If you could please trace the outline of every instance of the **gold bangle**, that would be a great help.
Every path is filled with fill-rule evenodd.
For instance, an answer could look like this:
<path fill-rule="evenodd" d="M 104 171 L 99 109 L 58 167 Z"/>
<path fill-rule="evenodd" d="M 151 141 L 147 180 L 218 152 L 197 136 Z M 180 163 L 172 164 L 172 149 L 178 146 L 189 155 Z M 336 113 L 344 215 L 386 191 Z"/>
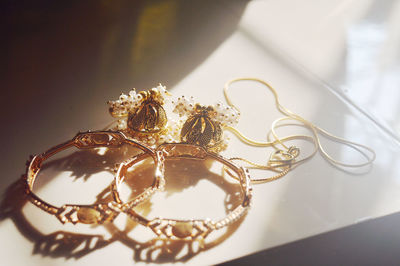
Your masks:
<path fill-rule="evenodd" d="M 89 132 L 79 133 L 72 139 L 53 147 L 41 154 L 34 156 L 30 163 L 24 178 L 25 190 L 29 200 L 35 205 L 41 209 L 57 217 L 61 223 L 68 223 L 101 224 L 107 221 L 112 221 L 121 212 L 114 202 L 106 203 L 100 203 L 89 205 L 84 205 L 66 204 L 60 207 L 53 206 L 40 198 L 32 191 L 34 183 L 44 161 L 55 154 L 71 147 L 75 147 L 79 149 L 91 149 L 99 147 L 111 147 L 115 148 L 127 144 L 131 145 L 140 149 L 146 154 L 151 155 L 156 163 L 155 151 L 140 143 L 126 138 L 124 134 L 120 132 L 108 131 L 96 131 Z"/>
<path fill-rule="evenodd" d="M 171 159 L 175 159 L 184 158 L 189 159 L 204 160 L 208 158 L 214 159 L 230 169 L 238 175 L 243 197 L 242 203 L 232 211 L 224 218 L 216 221 L 208 219 L 194 219 L 188 220 L 155 218 L 150 220 L 139 214 L 130 207 L 130 203 L 123 203 L 120 198 L 118 186 L 113 186 L 113 194 L 116 202 L 121 205 L 124 212 L 134 220 L 143 225 L 150 228 L 158 236 L 170 239 L 187 239 L 206 238 L 213 230 L 217 230 L 229 225 L 241 218 L 249 209 L 252 196 L 252 189 L 250 186 L 250 179 L 248 170 L 238 166 L 232 162 L 213 152 L 209 152 L 203 147 L 196 145 L 181 143 L 167 143 L 159 146 L 156 151 L 158 164 L 157 172 L 162 179 L 162 185 L 164 181 L 164 163 L 166 158 Z M 142 159 L 146 155 L 139 155 L 127 162 L 121 164 L 115 177 L 117 184 L 123 181 L 128 168 Z"/>

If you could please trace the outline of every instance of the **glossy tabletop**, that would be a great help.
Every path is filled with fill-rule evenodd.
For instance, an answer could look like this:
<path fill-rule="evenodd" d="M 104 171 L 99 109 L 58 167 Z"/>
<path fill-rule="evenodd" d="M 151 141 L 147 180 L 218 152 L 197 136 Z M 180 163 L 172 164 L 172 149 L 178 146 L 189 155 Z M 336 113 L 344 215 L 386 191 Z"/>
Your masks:
<path fill-rule="evenodd" d="M 397 115 L 400 101 L 400 1 L 308 1 L 299 3 L 292 1 L 214 1 L 200 2 L 169 0 L 165 1 L 127 1 L 90 3 L 46 4 L 9 3 L 1 12 L 6 35 L 2 73 L 3 153 L 1 187 L 0 258 L 4 265 L 84 265 L 185 263 L 197 265 L 215 264 L 399 211 L 400 197 L 399 160 L 400 121 Z M 64 225 L 31 205 L 20 202 L 14 183 L 25 172 L 25 162 L 30 156 L 71 138 L 79 131 L 102 129 L 112 122 L 106 103 L 132 88 L 144 89 L 156 86 L 161 82 L 172 94 L 192 96 L 199 102 L 209 104 L 224 100 L 222 89 L 226 81 L 238 77 L 256 77 L 266 80 L 276 88 L 283 105 L 317 125 L 336 135 L 374 148 L 377 157 L 372 166 L 354 169 L 339 169 L 328 162 L 319 154 L 290 172 L 286 177 L 270 183 L 253 186 L 253 202 L 249 213 L 225 236 L 192 251 L 187 243 L 173 244 L 145 240 L 148 234 L 122 217 L 114 228 Z M 225 211 L 223 204 L 228 194 L 236 190 L 229 182 L 220 185 L 217 175 L 198 165 L 180 165 L 183 169 L 182 183 L 170 185 L 171 190 L 157 195 L 147 215 L 168 215 L 177 211 L 178 206 L 189 216 L 218 214 Z M 242 113 L 238 128 L 253 139 L 264 140 L 272 122 L 281 115 L 276 109 L 271 92 L 254 82 L 241 82 L 233 85 L 231 97 Z M 97 180 L 85 175 L 84 170 L 90 171 L 90 167 L 81 166 L 82 172 L 71 172 L 60 163 L 64 170 L 57 178 L 41 184 L 38 193 L 58 199 L 70 176 L 80 188 L 61 196 L 75 199 L 76 194 L 99 194 L 98 184 L 108 184 L 111 173 L 93 172 Z M 227 157 L 239 156 L 263 163 L 273 149 L 249 147 L 231 135 L 228 149 L 221 154 Z M 364 158 L 348 147 L 323 138 L 322 143 L 329 153 L 338 160 L 356 163 Z M 203 180 L 192 182 L 190 172 L 209 176 Z M 295 143 L 305 152 L 310 151 L 310 143 L 300 141 Z M 288 133 L 302 134 L 308 131 L 298 127 L 291 127 Z M 261 177 L 269 173 L 253 171 L 254 176 Z M 58 175 L 54 169 L 49 169 L 49 174 Z"/>

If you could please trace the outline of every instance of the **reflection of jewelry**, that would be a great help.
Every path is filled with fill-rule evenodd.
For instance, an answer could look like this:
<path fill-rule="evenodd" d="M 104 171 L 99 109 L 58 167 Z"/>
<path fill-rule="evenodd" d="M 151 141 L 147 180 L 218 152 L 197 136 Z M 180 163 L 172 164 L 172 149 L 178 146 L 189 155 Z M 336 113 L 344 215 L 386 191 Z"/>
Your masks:
<path fill-rule="evenodd" d="M 116 129 L 128 134 L 126 135 L 154 147 L 167 141 L 171 142 L 177 139 L 177 130 L 174 131 L 173 121 L 168 119 L 164 107 L 163 108 L 166 98 L 170 95 L 164 86 L 160 84 L 158 87 L 147 91 L 142 91 L 138 93 L 133 89 L 126 95 L 122 93 L 117 101 L 108 101 L 110 115 L 118 119 Z"/>
<path fill-rule="evenodd" d="M 137 213 L 131 208 L 123 207 L 132 205 L 129 203 L 123 204 L 119 196 L 118 186 L 114 186 L 113 194 L 117 203 L 122 204 L 122 210 L 128 214 L 134 220 L 152 229 L 157 235 L 171 239 L 187 239 L 204 238 L 214 230 L 220 229 L 236 221 L 246 213 L 249 208 L 252 195 L 252 190 L 250 186 L 250 178 L 247 170 L 238 166 L 230 161 L 215 153 L 206 151 L 202 146 L 180 143 L 174 143 L 172 144 L 163 144 L 158 147 L 156 151 L 159 165 L 159 167 L 155 172 L 159 172 L 159 176 L 163 178 L 164 170 L 164 164 L 165 158 L 172 159 L 177 159 L 181 158 L 203 160 L 209 158 L 219 162 L 237 174 L 240 183 L 243 199 L 242 203 L 221 220 L 215 221 L 208 219 L 195 219 L 189 220 L 169 219 L 157 218 L 149 220 Z M 127 169 L 144 158 L 145 155 L 134 158 L 126 163 L 121 164 L 116 176 L 116 184 L 120 184 L 124 178 Z"/>
<path fill-rule="evenodd" d="M 231 107 L 224 106 L 223 104 L 219 103 L 213 106 L 203 106 L 199 104 L 195 104 L 193 98 L 188 99 L 183 96 L 177 99 L 174 110 L 172 110 L 180 115 L 178 116 L 188 116 L 187 120 L 183 124 L 180 134 L 180 138 L 183 143 L 194 144 L 207 148 L 208 150 L 219 151 L 225 149 L 227 145 L 223 136 L 223 128 L 226 126 L 234 126 L 238 122 L 240 114 L 237 110 Z"/>
<path fill-rule="evenodd" d="M 91 149 L 101 147 L 109 147 L 114 148 L 122 146 L 125 143 L 141 149 L 146 154 L 152 157 L 156 161 L 155 153 L 149 148 L 135 141 L 127 139 L 122 133 L 110 131 L 96 131 L 92 132 L 79 133 L 72 139 L 63 143 L 53 147 L 41 154 L 34 156 L 27 170 L 24 180 L 26 187 L 26 192 L 30 201 L 39 208 L 55 216 L 63 223 L 70 223 L 100 224 L 107 221 L 111 221 L 119 214 L 120 210 L 112 203 L 101 203 L 89 205 L 78 205 L 68 204 L 58 207 L 52 205 L 46 202 L 34 194 L 32 190 L 37 176 L 41 168 L 44 161 L 55 154 L 71 147 L 75 147 L 81 149 Z"/>

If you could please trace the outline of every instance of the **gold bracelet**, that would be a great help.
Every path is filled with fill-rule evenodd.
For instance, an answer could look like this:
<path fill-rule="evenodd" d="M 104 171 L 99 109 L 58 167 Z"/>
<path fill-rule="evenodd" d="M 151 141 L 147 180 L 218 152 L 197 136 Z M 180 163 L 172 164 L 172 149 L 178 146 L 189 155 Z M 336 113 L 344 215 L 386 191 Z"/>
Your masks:
<path fill-rule="evenodd" d="M 189 239 L 204 238 L 208 236 L 213 230 L 217 230 L 229 225 L 241 218 L 249 209 L 252 196 L 252 189 L 250 186 L 250 177 L 247 169 L 238 166 L 232 162 L 215 153 L 211 152 L 200 146 L 196 145 L 181 143 L 167 143 L 159 146 L 156 151 L 158 164 L 157 171 L 161 179 L 162 185 L 164 181 L 164 163 L 166 158 L 171 159 L 178 159 L 183 158 L 190 159 L 203 160 L 210 158 L 221 163 L 237 174 L 241 188 L 243 199 L 241 204 L 232 211 L 224 218 L 216 221 L 208 219 L 193 219 L 189 220 L 156 218 L 149 220 L 136 212 L 131 208 L 131 203 L 123 203 L 120 197 L 118 186 L 112 186 L 113 190 L 113 195 L 116 203 L 120 204 L 122 210 L 134 220 L 143 225 L 150 228 L 158 236 L 170 239 Z M 121 164 L 115 177 L 115 184 L 120 184 L 124 179 L 127 169 L 144 158 L 145 154 L 134 157 L 130 161 Z"/>
<path fill-rule="evenodd" d="M 24 177 L 25 191 L 30 201 L 39 208 L 55 216 L 63 223 L 68 223 L 101 224 L 107 221 L 112 221 L 121 212 L 114 202 L 107 203 L 101 203 L 89 205 L 84 205 L 66 204 L 60 207 L 53 206 L 40 198 L 32 191 L 34 183 L 44 161 L 55 154 L 71 147 L 75 147 L 79 149 L 91 149 L 101 147 L 110 147 L 117 148 L 124 144 L 128 144 L 140 149 L 147 155 L 153 157 L 156 164 L 157 162 L 154 151 L 141 143 L 126 138 L 124 134 L 120 132 L 108 131 L 96 131 L 90 132 L 79 133 L 72 139 L 53 147 L 41 154 L 34 156 L 27 169 L 27 173 Z M 141 202 L 142 199 L 138 199 L 138 203 Z M 152 188 L 147 189 L 151 190 Z"/>

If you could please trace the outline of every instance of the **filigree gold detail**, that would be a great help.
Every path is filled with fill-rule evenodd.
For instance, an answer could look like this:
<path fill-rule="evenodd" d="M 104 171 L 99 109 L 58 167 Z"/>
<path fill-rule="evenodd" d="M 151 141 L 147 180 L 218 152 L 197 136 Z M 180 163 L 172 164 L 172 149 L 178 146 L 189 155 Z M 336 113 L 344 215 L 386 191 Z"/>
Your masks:
<path fill-rule="evenodd" d="M 182 128 L 181 133 L 181 141 L 185 143 L 194 144 L 199 145 L 205 147 L 218 145 L 220 143 L 222 136 L 222 131 L 219 123 L 211 119 L 215 110 L 210 106 L 207 107 L 197 104 L 194 109 L 195 113 L 187 119 Z"/>
<path fill-rule="evenodd" d="M 223 104 L 219 103 L 215 105 L 205 106 L 199 104 L 195 104 L 193 98 L 187 98 L 183 96 L 176 99 L 174 112 L 179 114 L 180 117 L 184 116 L 188 118 L 183 123 L 180 133 L 180 140 L 185 143 L 198 145 L 206 148 L 212 151 L 218 152 L 225 149 L 227 147 L 226 138 L 224 138 L 223 131 L 224 128 L 233 126 L 238 123 L 238 120 L 240 115 L 238 111 L 231 107 L 224 106 Z"/>
<path fill-rule="evenodd" d="M 138 94 L 142 96 L 143 100 L 140 106 L 129 111 L 127 123 L 128 128 L 136 132 L 144 134 L 149 134 L 158 133 L 163 130 L 164 130 L 167 123 L 167 116 L 165 111 L 162 106 L 164 102 L 160 95 L 161 94 L 158 90 L 154 89 L 149 91 L 143 91 Z"/>

